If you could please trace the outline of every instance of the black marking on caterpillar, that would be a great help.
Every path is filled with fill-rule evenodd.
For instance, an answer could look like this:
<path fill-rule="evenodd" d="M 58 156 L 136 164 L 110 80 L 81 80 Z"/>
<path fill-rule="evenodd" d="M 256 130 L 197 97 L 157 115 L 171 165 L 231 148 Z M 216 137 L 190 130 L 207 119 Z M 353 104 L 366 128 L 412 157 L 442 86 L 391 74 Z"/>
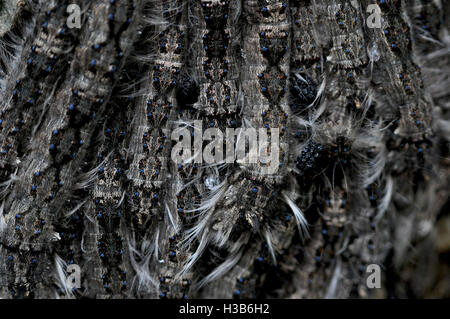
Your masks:
<path fill-rule="evenodd" d="M 292 98 L 290 102 L 290 105 L 294 113 L 299 114 L 306 109 L 315 102 L 317 95 L 317 91 L 316 84 L 307 75 L 303 74 L 294 74 L 290 80 L 290 93 Z"/>
<path fill-rule="evenodd" d="M 197 102 L 200 95 L 200 89 L 197 82 L 193 78 L 187 74 L 184 74 L 181 78 L 177 87 L 177 91 L 176 96 L 180 109 L 186 109 L 190 107 Z"/>
<path fill-rule="evenodd" d="M 311 142 L 302 150 L 301 154 L 297 156 L 296 166 L 299 171 L 299 175 L 302 176 L 306 175 L 308 179 L 311 178 L 315 175 L 319 173 L 323 166 L 322 166 L 320 161 L 324 159 L 324 146 Z"/>

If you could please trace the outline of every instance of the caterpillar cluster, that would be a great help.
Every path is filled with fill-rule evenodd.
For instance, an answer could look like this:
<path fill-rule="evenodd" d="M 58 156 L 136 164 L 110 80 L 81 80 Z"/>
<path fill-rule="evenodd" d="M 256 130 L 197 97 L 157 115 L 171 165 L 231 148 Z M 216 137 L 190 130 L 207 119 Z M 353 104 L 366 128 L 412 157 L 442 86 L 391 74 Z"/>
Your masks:
<path fill-rule="evenodd" d="M 371 28 L 366 24 L 368 0 L 283 0 L 125 0 L 63 0 L 0 0 L 0 268 L 0 296 L 6 298 L 283 298 L 368 298 L 376 296 L 364 283 L 368 264 L 384 265 L 389 276 L 399 278 L 395 284 L 383 282 L 382 296 L 398 297 L 409 283 L 420 286 L 409 274 L 416 272 L 414 262 L 437 231 L 432 227 L 447 206 L 449 163 L 448 85 L 448 24 L 443 3 L 415 0 L 412 7 L 402 0 L 375 1 L 382 13 L 381 28 Z M 184 140 L 193 141 L 219 158 L 219 145 L 211 143 L 202 131 L 213 128 L 224 132 L 229 128 L 263 130 L 272 143 L 257 150 L 277 154 L 269 160 L 206 163 L 201 152 L 186 156 L 174 146 Z M 69 4 L 81 7 L 81 28 L 67 26 Z M 72 265 L 80 267 L 80 286 L 74 287 L 67 282 Z M 426 289 L 415 288 L 414 294 L 421 297 Z M 232 147 L 247 136 L 237 135 Z"/>

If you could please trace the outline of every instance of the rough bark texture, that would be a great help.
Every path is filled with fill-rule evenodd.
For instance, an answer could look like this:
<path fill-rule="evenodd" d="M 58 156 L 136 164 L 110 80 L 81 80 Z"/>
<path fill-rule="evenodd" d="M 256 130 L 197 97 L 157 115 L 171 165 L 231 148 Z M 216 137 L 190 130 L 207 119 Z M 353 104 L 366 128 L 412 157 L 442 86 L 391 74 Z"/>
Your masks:
<path fill-rule="evenodd" d="M 450 2 L 445 0 L 374 0 L 229 0 L 100 0 L 0 0 L 0 298 L 325 298 L 450 297 L 450 101 Z M 279 164 L 275 173 L 269 171 L 270 162 L 197 164 L 192 158 L 182 164 L 173 162 L 173 133 L 186 128 L 193 142 L 204 133 L 193 127 L 196 120 L 206 128 L 261 128 L 273 139 L 272 129 L 279 129 Z M 366 283 L 369 264 L 381 266 L 381 289 L 371 289 Z M 67 8 L 71 3 L 81 7 L 81 28 L 69 28 Z M 381 11 L 381 27 L 368 28 L 368 5 L 377 4 Z M 67 282 L 69 264 L 81 268 L 81 287 L 72 288 Z"/>

